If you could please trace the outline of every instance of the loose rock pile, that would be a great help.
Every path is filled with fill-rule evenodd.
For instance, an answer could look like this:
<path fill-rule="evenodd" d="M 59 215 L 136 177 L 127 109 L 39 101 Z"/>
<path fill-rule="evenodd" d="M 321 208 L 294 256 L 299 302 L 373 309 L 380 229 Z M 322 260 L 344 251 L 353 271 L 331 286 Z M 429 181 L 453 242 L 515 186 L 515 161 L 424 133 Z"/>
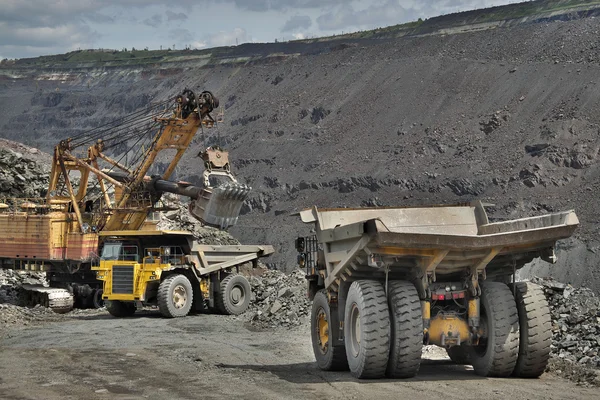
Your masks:
<path fill-rule="evenodd" d="M 54 313 L 51 309 L 39 306 L 31 308 L 17 306 L 20 287 L 24 284 L 46 284 L 45 274 L 40 272 L 18 271 L 0 269 L 0 332 L 10 326 L 26 326 L 33 322 L 46 321 L 54 321 L 60 319 L 59 315 Z"/>
<path fill-rule="evenodd" d="M 536 283 L 542 285 L 550 306 L 553 329 L 552 351 L 555 357 L 583 365 L 597 368 L 600 367 L 600 299 L 588 288 L 574 288 L 569 285 L 551 280 L 534 279 Z"/>
<path fill-rule="evenodd" d="M 532 281 L 542 286 L 550 307 L 553 333 L 551 348 L 551 358 L 547 370 L 573 381 L 587 385 L 600 386 L 600 299 L 594 292 L 587 288 L 575 288 L 570 285 L 547 279 L 534 278 Z"/>
<path fill-rule="evenodd" d="M 311 303 L 308 299 L 306 293 L 306 281 L 302 271 L 296 270 L 289 274 L 274 270 L 268 270 L 261 276 L 249 278 L 253 293 L 253 300 L 247 313 L 250 318 L 251 324 L 264 328 L 283 326 L 284 327 L 295 327 L 307 322 L 311 307 Z"/>
<path fill-rule="evenodd" d="M 54 313 L 50 308 L 46 308 L 41 306 L 37 306 L 33 308 L 22 307 L 11 304 L 0 304 L 0 332 L 10 326 L 26 326 L 34 322 L 48 322 L 61 320 L 64 316 Z"/>
<path fill-rule="evenodd" d="M 240 244 L 239 241 L 232 237 L 229 233 L 210 227 L 204 226 L 190 214 L 186 206 L 181 203 L 175 198 L 164 195 L 167 204 L 175 209 L 161 214 L 157 229 L 170 230 L 180 230 L 192 233 L 196 239 L 202 244 L 219 245 L 227 245 Z"/>

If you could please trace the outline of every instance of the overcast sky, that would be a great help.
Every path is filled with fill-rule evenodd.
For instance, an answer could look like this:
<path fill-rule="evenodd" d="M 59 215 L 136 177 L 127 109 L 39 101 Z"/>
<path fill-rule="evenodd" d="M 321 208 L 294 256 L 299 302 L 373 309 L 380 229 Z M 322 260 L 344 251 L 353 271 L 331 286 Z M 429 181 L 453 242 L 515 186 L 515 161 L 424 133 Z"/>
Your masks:
<path fill-rule="evenodd" d="M 20 58 L 62 53 L 77 49 L 100 48 L 156 49 L 169 47 L 179 49 L 186 47 L 203 48 L 252 42 L 269 42 L 335 34 L 376 28 L 450 13 L 518 2 L 522 0 L 324 0 L 0 0 L 0 58 Z"/>

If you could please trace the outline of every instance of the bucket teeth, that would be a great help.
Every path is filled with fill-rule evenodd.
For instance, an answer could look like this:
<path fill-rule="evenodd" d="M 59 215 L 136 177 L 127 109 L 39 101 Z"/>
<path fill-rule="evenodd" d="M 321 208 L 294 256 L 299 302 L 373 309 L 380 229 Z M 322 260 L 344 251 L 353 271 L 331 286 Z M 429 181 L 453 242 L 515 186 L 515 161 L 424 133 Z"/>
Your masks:
<path fill-rule="evenodd" d="M 190 212 L 207 225 L 222 229 L 226 229 L 236 224 L 243 203 L 252 188 L 244 184 L 230 182 L 211 189 L 204 189 L 202 196 L 190 204 Z"/>

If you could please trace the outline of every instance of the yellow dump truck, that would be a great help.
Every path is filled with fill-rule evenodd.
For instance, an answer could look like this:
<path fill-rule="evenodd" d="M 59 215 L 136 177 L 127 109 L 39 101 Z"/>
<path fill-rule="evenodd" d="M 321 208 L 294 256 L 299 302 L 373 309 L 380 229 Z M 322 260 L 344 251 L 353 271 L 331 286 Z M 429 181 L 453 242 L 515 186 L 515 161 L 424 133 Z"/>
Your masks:
<path fill-rule="evenodd" d="M 578 225 L 577 215 L 572 211 L 521 219 L 490 223 L 482 203 L 468 205 L 403 208 L 339 209 L 310 209 L 300 212 L 302 222 L 315 224 L 315 235 L 296 239 L 300 265 L 306 269 L 309 296 L 313 301 L 311 317 L 311 334 L 314 353 L 319 367 L 324 370 L 349 370 L 357 378 L 403 378 L 415 376 L 419 369 L 423 343 L 445 347 L 454 362 L 472 365 L 476 373 L 483 376 L 539 377 L 544 371 L 550 354 L 551 326 L 549 307 L 541 288 L 528 282 L 515 282 L 515 271 L 536 258 L 555 263 L 554 247 L 557 240 L 569 237 Z"/>
<path fill-rule="evenodd" d="M 252 263 L 255 267 L 259 258 L 273 254 L 273 246 L 232 245 L 200 245 L 188 231 L 104 231 L 100 233 L 102 248 L 100 258 L 92 268 L 103 283 L 103 292 L 102 297 L 110 314 L 116 317 L 125 317 L 133 315 L 137 309 L 147 305 L 156 305 L 164 317 L 182 317 L 195 310 L 199 311 L 207 308 L 226 314 L 240 314 L 247 309 L 251 296 L 250 284 L 244 276 L 231 274 L 233 270 L 246 263 Z"/>

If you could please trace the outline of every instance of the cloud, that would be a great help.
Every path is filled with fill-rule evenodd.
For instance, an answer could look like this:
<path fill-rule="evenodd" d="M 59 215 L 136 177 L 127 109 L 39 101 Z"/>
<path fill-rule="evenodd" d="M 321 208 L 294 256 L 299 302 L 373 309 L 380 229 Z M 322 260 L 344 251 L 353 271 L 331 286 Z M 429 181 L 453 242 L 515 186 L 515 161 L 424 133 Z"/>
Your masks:
<path fill-rule="evenodd" d="M 189 44 L 189 43 L 194 41 L 194 37 L 193 33 L 189 30 L 184 28 L 174 28 L 176 29 L 171 29 L 169 32 L 169 38 L 177 41 L 182 44 Z"/>
<path fill-rule="evenodd" d="M 347 3 L 347 0 L 231 0 L 238 8 L 252 11 L 256 11 L 258 12 L 272 10 L 281 11 L 297 9 L 317 9 Z"/>
<path fill-rule="evenodd" d="M 316 19 L 319 29 L 327 31 L 353 28 L 374 27 L 381 27 L 395 24 L 413 19 L 417 19 L 418 15 L 414 10 L 406 8 L 400 5 L 398 1 L 387 0 L 389 1 L 371 6 L 365 9 L 361 9 L 355 10 L 350 3 L 331 10 L 321 15 Z"/>
<path fill-rule="evenodd" d="M 28 1 L 12 0 L 0 0 L 0 52 L 15 57 L 25 57 L 56 53 L 79 48 L 92 48 L 101 34 L 93 31 L 85 21 L 85 16 L 105 21 L 111 18 L 98 12 L 100 8 L 94 0 L 51 0 L 47 1 L 35 0 Z"/>
<path fill-rule="evenodd" d="M 206 48 L 207 46 L 207 42 L 205 41 L 195 41 L 191 43 L 191 48 L 194 49 L 199 49 Z"/>
<path fill-rule="evenodd" d="M 187 14 L 183 13 L 184 12 L 177 13 L 167 10 L 165 14 L 167 16 L 167 20 L 170 21 L 183 21 L 188 19 L 188 18 Z"/>
<path fill-rule="evenodd" d="M 144 24 L 154 28 L 156 28 L 162 24 L 162 15 L 158 14 L 154 14 L 150 18 L 146 18 L 143 22 Z"/>
<path fill-rule="evenodd" d="M 131 46 L 142 47 L 159 47 L 157 40 L 176 39 L 178 47 L 188 43 L 197 48 L 236 44 L 251 41 L 251 37 L 247 32 L 256 24 L 264 41 L 277 36 L 279 29 L 289 35 L 308 35 L 307 30 L 311 28 L 311 35 L 326 35 L 333 32 L 375 28 L 448 13 L 522 1 L 521 0 L 209 0 L 202 2 L 195 0 L 77 0 L 0 0 L 0 53 L 6 57 L 15 58 L 59 53 L 78 48 Z M 223 22 L 224 31 L 215 33 L 212 20 L 207 24 L 196 23 L 186 31 L 171 29 L 199 15 L 212 16 L 202 12 L 215 8 L 228 10 Z M 268 11 L 271 21 L 281 21 L 282 27 L 278 22 L 264 25 L 262 11 Z M 115 32 L 127 32 L 126 36 L 115 37 Z M 154 31 L 149 35 L 147 26 L 153 27 Z"/>
<path fill-rule="evenodd" d="M 30 57 L 42 54 L 49 54 L 82 48 L 89 48 L 94 47 L 99 34 L 91 30 L 88 26 L 76 23 L 66 24 L 50 27 L 46 26 L 36 27 L 29 27 L 25 26 L 15 27 L 0 23 L 0 51 L 4 54 L 8 54 L 12 57 Z"/>
<path fill-rule="evenodd" d="M 236 28 L 231 31 L 221 31 L 210 36 L 207 42 L 209 46 L 214 47 L 225 46 L 229 46 L 244 43 L 250 41 L 246 31 L 241 28 Z"/>
<path fill-rule="evenodd" d="M 188 46 L 195 49 L 199 49 L 209 47 L 229 46 L 244 43 L 249 41 L 249 38 L 245 30 L 241 28 L 236 28 L 230 31 L 221 31 L 213 34 L 203 39 L 196 39 L 193 32 L 184 28 L 176 28 L 169 31 L 169 38 L 179 43 L 179 47 L 183 47 Z"/>
<path fill-rule="evenodd" d="M 282 27 L 281 32 L 290 32 L 295 31 L 301 29 L 308 29 L 312 24 L 312 19 L 308 16 L 293 16 L 285 22 L 284 26 Z"/>

